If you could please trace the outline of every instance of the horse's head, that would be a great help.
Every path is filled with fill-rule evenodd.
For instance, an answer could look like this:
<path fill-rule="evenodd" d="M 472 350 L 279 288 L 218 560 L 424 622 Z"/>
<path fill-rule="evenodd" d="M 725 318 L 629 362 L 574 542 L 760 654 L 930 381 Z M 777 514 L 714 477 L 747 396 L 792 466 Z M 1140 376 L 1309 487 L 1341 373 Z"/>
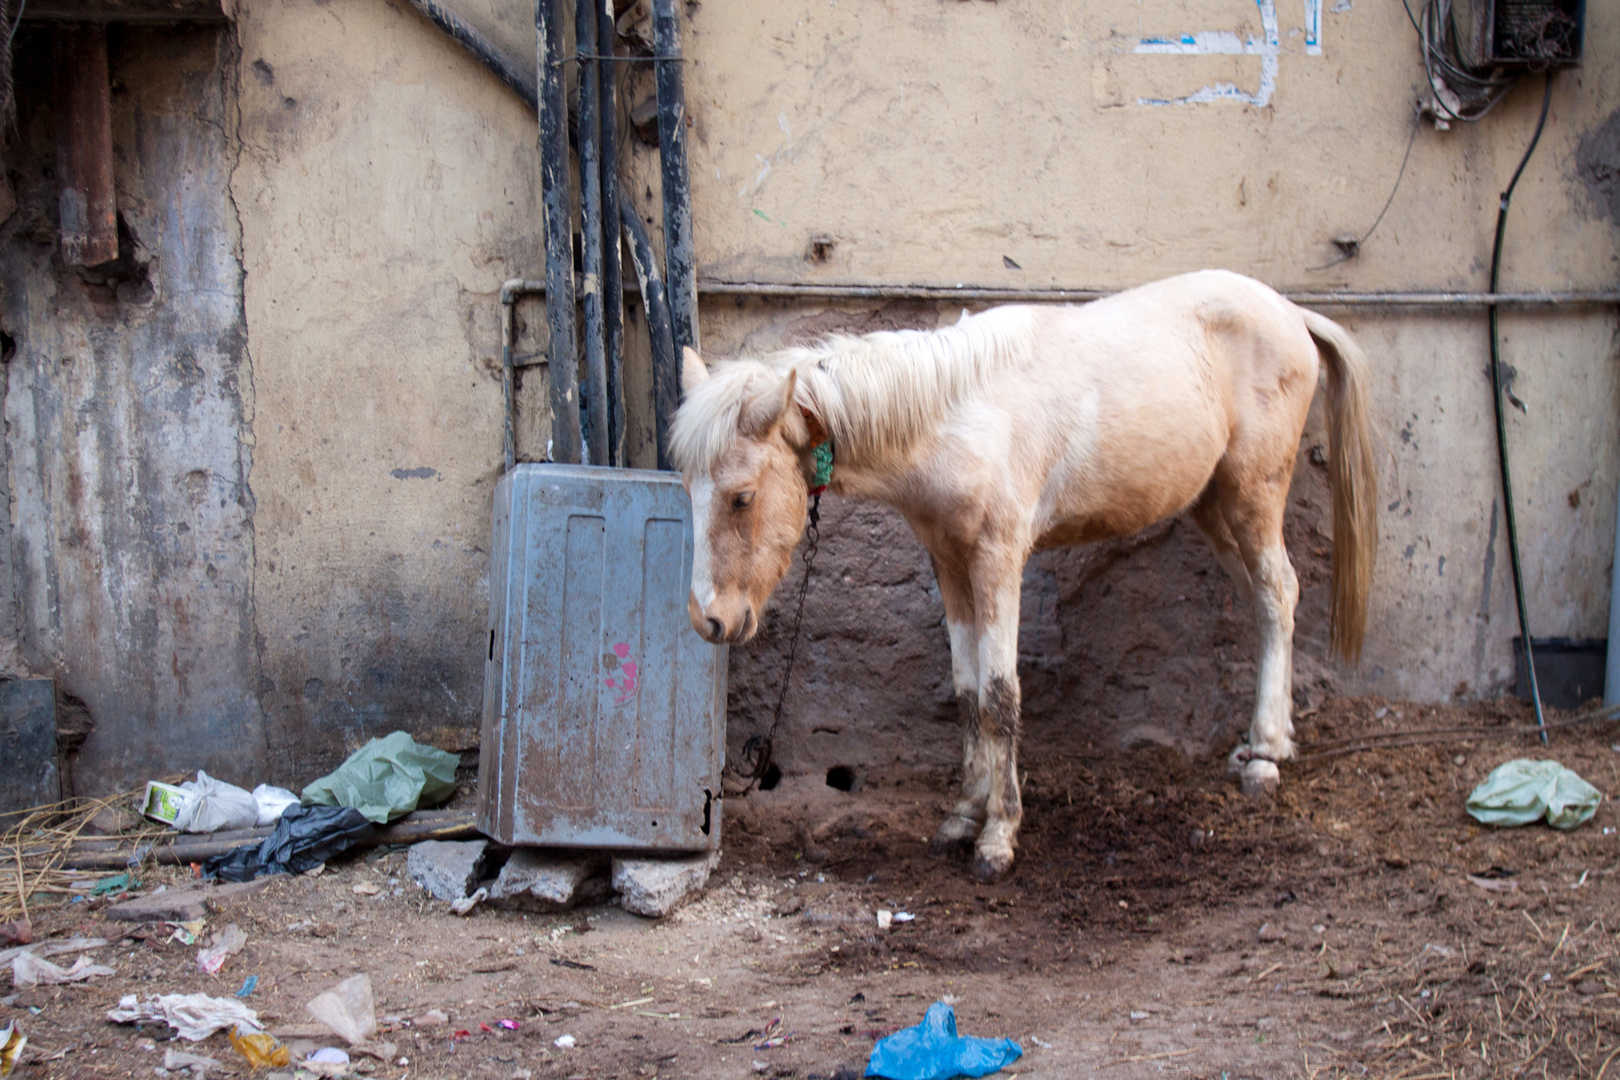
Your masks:
<path fill-rule="evenodd" d="M 688 613 L 696 632 L 712 643 L 747 641 L 757 631 L 761 609 L 787 571 L 805 523 L 809 476 L 814 474 L 812 447 L 826 437 L 819 424 L 795 403 L 796 372 L 780 373 L 758 362 L 728 363 L 711 374 L 694 350 L 683 351 L 683 401 L 672 426 L 671 449 L 693 506 L 694 554 Z"/>

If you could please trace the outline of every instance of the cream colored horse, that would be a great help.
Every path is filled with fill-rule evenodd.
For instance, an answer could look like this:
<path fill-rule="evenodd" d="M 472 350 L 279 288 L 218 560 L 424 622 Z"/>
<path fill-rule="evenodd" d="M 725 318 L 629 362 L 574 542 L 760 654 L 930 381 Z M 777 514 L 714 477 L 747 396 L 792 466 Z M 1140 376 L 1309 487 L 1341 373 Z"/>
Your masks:
<path fill-rule="evenodd" d="M 685 398 L 672 426 L 671 450 L 693 501 L 695 546 L 689 613 L 695 629 L 709 641 L 746 641 L 757 629 L 759 612 L 784 574 L 803 529 L 818 443 L 834 451 L 830 491 L 896 507 L 931 554 L 945 609 L 956 692 L 965 726 L 962 797 L 934 837 L 937 850 L 972 842 L 975 874 L 990 880 L 1010 869 L 1022 813 L 1016 759 L 1021 703 L 1016 667 L 1021 569 L 1035 550 L 1128 535 L 1185 509 L 1200 528 L 1240 593 L 1252 602 L 1264 637 L 1250 734 L 1230 760 L 1251 795 L 1276 788 L 1279 762 L 1292 756 L 1291 650 L 1298 586 L 1283 542 L 1283 518 L 1298 442 L 1325 362 L 1334 525 L 1331 643 L 1346 658 L 1359 655 L 1374 555 L 1376 494 L 1365 400 L 1365 358 L 1342 327 L 1237 274 L 1207 270 L 1153 283 L 1080 307 L 1001 306 L 934 332 L 878 333 L 717 365 L 711 373 L 690 349 L 684 363 Z"/>

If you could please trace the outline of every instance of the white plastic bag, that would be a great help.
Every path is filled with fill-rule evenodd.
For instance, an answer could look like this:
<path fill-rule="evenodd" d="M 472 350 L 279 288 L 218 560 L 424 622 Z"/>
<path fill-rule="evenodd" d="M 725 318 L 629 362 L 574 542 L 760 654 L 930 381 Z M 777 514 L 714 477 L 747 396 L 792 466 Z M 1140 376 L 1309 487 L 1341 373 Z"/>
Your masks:
<path fill-rule="evenodd" d="M 24 952 L 15 957 L 12 962 L 13 984 L 16 989 L 28 989 L 42 984 L 56 985 L 115 974 L 114 968 L 93 964 L 87 956 L 81 955 L 72 967 L 64 969 L 48 960 L 39 958 L 28 952 Z"/>
<path fill-rule="evenodd" d="M 198 994 L 149 996 L 143 1002 L 135 995 L 128 995 L 120 999 L 119 1008 L 107 1012 L 107 1018 L 116 1023 L 130 1023 L 161 1020 L 174 1028 L 177 1035 L 190 1041 L 200 1041 L 220 1030 L 236 1026 L 243 1034 L 254 1034 L 264 1031 L 256 1012 L 235 999 L 221 999 Z"/>
<path fill-rule="evenodd" d="M 218 780 L 199 770 L 195 781 L 187 781 L 180 785 L 182 789 L 196 798 L 174 821 L 174 827 L 182 832 L 205 833 L 223 830 L 252 828 L 257 824 L 259 811 L 255 797 L 246 790 Z"/>
<path fill-rule="evenodd" d="M 207 974 L 218 974 L 228 957 L 241 951 L 247 941 L 247 935 L 233 922 L 214 935 L 209 947 L 200 950 L 197 956 L 197 963 L 200 970 Z"/>
<path fill-rule="evenodd" d="M 1470 815 L 1487 825 L 1512 826 L 1527 824 L 1545 818 L 1554 828 L 1571 829 L 1591 819 L 1602 799 L 1602 793 L 1571 770 L 1552 760 L 1514 759 L 1497 766 L 1469 795 L 1466 806 Z"/>
<path fill-rule="evenodd" d="M 367 975 L 361 974 L 347 979 L 311 1000 L 306 1007 L 312 1016 L 352 1045 L 366 1041 L 376 1032 L 376 1020 L 372 985 Z"/>
<path fill-rule="evenodd" d="M 258 808 L 257 823 L 260 827 L 274 825 L 288 808 L 299 804 L 299 796 L 291 791 L 267 784 L 261 784 L 254 788 L 252 794 Z"/>

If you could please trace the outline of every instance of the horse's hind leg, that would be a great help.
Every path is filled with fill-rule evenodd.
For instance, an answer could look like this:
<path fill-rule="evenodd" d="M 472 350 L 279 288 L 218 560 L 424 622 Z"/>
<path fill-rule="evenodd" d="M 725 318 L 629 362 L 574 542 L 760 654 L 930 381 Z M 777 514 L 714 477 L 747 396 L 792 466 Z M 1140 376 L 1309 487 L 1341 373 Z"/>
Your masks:
<path fill-rule="evenodd" d="M 984 744 L 980 729 L 978 662 L 978 635 L 973 616 L 972 594 L 965 574 L 936 559 L 934 567 L 945 608 L 952 664 L 953 682 L 963 729 L 962 794 L 955 807 L 943 821 L 930 844 L 932 853 L 942 854 L 959 847 L 970 847 L 978 837 L 984 822 L 990 787 Z"/>
<path fill-rule="evenodd" d="M 1219 494 L 1220 511 L 1238 547 L 1253 588 L 1254 606 L 1262 637 L 1256 701 L 1248 743 L 1234 751 L 1230 764 L 1240 773 L 1245 794 L 1256 795 L 1275 790 L 1281 778 L 1277 763 L 1294 755 L 1291 714 L 1292 678 L 1292 641 L 1298 594 L 1297 579 L 1284 545 L 1282 528 L 1290 470 L 1284 466 L 1245 485 L 1235 484 Z"/>
<path fill-rule="evenodd" d="M 1216 483 L 1212 480 L 1192 507 L 1189 514 L 1208 542 L 1218 562 L 1232 582 L 1242 605 L 1251 606 L 1254 599 L 1253 584 L 1240 548 L 1222 511 L 1220 497 Z"/>

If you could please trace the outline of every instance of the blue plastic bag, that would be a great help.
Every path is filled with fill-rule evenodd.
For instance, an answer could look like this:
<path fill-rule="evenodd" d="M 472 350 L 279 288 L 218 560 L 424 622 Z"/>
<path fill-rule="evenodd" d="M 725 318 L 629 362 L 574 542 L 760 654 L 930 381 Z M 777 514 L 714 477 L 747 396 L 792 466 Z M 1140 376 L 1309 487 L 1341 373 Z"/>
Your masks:
<path fill-rule="evenodd" d="M 981 1077 L 998 1071 L 1022 1056 L 1022 1048 L 1013 1040 L 958 1037 L 953 1009 L 943 1002 L 936 1002 L 928 1010 L 923 1022 L 877 1041 L 864 1076 L 892 1080 L 951 1080 L 958 1077 Z"/>

